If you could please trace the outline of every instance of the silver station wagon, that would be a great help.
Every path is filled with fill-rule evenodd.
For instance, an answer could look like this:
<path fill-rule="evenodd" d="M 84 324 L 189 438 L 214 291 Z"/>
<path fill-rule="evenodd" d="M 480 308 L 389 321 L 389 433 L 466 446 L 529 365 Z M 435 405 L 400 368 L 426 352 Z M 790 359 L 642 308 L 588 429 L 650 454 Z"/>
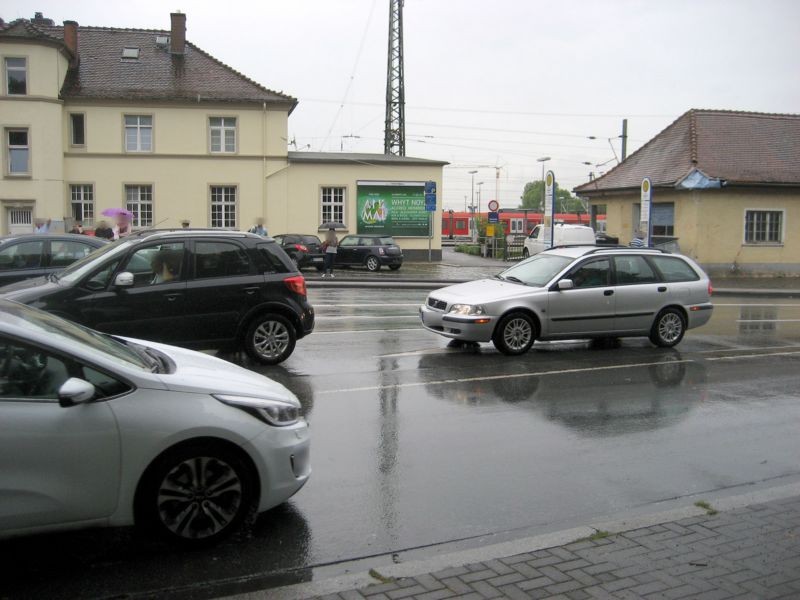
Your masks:
<path fill-rule="evenodd" d="M 446 287 L 432 292 L 419 310 L 424 328 L 446 337 L 473 342 L 492 342 L 503 354 L 516 355 L 526 353 L 535 341 L 584 338 L 646 336 L 657 346 L 672 347 L 680 342 L 686 330 L 704 325 L 710 319 L 713 307 L 710 301 L 712 290 L 709 278 L 696 263 L 687 257 L 645 248 L 614 248 L 590 246 L 567 246 L 550 249 L 515 265 L 494 277 Z"/>

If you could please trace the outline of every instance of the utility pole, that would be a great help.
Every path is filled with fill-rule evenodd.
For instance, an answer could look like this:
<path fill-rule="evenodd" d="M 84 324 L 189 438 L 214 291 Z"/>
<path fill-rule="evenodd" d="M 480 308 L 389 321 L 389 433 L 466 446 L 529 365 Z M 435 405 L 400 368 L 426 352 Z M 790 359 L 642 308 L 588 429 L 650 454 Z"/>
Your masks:
<path fill-rule="evenodd" d="M 621 138 L 622 142 L 621 149 L 621 161 L 625 161 L 627 154 L 627 119 L 623 119 L 622 124 L 622 133 Z"/>
<path fill-rule="evenodd" d="M 390 0 L 388 48 L 386 91 L 384 154 L 405 156 L 405 134 L 403 48 L 403 39 L 402 12 L 404 0 Z"/>

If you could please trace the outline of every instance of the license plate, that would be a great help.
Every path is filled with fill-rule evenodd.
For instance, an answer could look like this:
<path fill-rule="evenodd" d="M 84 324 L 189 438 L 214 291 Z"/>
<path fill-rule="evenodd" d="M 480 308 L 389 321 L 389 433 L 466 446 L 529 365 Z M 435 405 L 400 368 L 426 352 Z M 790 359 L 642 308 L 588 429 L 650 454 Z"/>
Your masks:
<path fill-rule="evenodd" d="M 311 260 L 314 262 L 323 262 L 324 259 L 321 257 L 315 257 Z"/>

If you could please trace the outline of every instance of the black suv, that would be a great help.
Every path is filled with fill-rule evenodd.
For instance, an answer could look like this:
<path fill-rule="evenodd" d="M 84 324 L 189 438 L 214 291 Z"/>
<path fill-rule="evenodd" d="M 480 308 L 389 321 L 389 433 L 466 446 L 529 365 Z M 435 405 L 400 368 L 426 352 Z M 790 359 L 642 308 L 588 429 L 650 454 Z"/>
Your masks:
<path fill-rule="evenodd" d="M 266 364 L 280 363 L 291 354 L 298 339 L 312 332 L 314 325 L 314 311 L 307 299 L 305 281 L 286 254 L 274 240 L 247 233 L 209 230 L 151 231 L 134 234 L 106 246 L 59 273 L 21 282 L 0 288 L 0 296 L 39 308 L 104 332 L 200 349 L 213 348 L 243 348 L 253 359 Z"/>
<path fill-rule="evenodd" d="M 0 237 L 0 285 L 4 285 L 25 279 L 40 276 L 59 271 L 74 262 L 86 256 L 101 246 L 107 244 L 107 240 L 86 235 L 66 234 L 26 234 Z"/>
<path fill-rule="evenodd" d="M 321 241 L 316 235 L 304 234 L 281 234 L 273 236 L 297 267 L 298 270 L 313 266 L 319 270 L 323 270 L 324 256 L 321 247 Z"/>
<path fill-rule="evenodd" d="M 402 266 L 403 258 L 402 251 L 391 236 L 379 235 L 348 235 L 340 240 L 335 261 L 335 266 L 364 266 L 370 271 L 377 271 L 383 266 L 387 266 L 392 270 L 397 270 Z"/>

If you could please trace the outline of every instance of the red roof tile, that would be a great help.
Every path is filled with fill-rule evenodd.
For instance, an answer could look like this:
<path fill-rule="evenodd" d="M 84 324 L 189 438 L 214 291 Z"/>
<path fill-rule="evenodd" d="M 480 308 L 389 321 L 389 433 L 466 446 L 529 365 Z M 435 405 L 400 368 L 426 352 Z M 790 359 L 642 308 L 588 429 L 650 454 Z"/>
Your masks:
<path fill-rule="evenodd" d="M 574 188 L 576 193 L 589 195 L 593 192 L 639 188 L 644 177 L 650 177 L 654 186 L 674 186 L 694 169 L 698 169 L 710 178 L 722 180 L 730 184 L 800 185 L 800 115 L 759 113 L 736 111 L 692 109 L 688 111 L 625 160 L 603 176 Z"/>

